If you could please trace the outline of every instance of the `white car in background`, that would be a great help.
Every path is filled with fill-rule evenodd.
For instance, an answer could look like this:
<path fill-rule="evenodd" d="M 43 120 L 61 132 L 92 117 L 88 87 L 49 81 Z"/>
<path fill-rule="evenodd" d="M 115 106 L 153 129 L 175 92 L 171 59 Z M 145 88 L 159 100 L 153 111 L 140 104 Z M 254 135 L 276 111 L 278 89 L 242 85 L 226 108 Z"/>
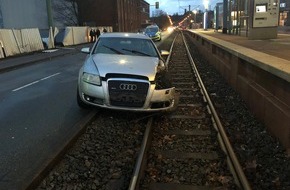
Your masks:
<path fill-rule="evenodd" d="M 149 37 L 143 34 L 129 33 L 103 33 L 91 49 L 83 47 L 82 52 L 89 54 L 79 72 L 77 95 L 77 101 L 80 107 L 90 107 L 92 106 L 111 109 L 137 111 L 163 111 L 170 110 L 175 107 L 176 102 L 175 89 L 171 84 L 167 71 L 165 63 L 161 56 L 161 54 L 169 54 L 166 50 L 159 52 L 154 43 Z"/>

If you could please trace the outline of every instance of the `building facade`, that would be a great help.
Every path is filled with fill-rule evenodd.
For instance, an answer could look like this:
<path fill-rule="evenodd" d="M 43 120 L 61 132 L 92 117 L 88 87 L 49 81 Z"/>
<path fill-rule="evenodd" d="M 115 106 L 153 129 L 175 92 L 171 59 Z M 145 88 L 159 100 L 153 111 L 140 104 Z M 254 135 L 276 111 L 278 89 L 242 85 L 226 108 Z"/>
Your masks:
<path fill-rule="evenodd" d="M 17 29 L 26 28 L 32 28 L 47 29 L 51 26 L 60 28 L 64 28 L 66 26 L 76 26 L 80 25 L 91 26 L 109 26 L 113 27 L 113 31 L 134 32 L 139 30 L 142 24 L 149 22 L 149 10 L 150 6 L 145 0 L 66 0 L 0 0 L 0 28 L 13 28 Z"/>
<path fill-rule="evenodd" d="M 26 1 L 20 0 L 0 0 L 0 28 L 13 28 L 17 29 L 26 28 L 37 28 L 44 29 L 48 28 L 48 22 L 47 11 L 46 2 L 43 0 L 24 0 Z"/>
<path fill-rule="evenodd" d="M 149 16 L 150 10 L 150 5 L 145 1 L 144 0 L 140 1 L 141 19 L 141 24 L 142 26 L 147 25 L 150 23 L 150 19 L 149 21 L 150 15 Z"/>
<path fill-rule="evenodd" d="M 96 0 L 83 2 L 79 5 L 79 15 L 82 25 L 97 26 L 113 26 L 113 31 L 126 32 L 133 32 L 138 31 L 141 27 L 141 23 L 146 23 L 149 18 L 149 5 L 146 1 L 142 0 Z"/>
<path fill-rule="evenodd" d="M 279 6 L 280 10 L 279 21 L 279 26 L 290 26 L 290 0 L 280 0 L 280 8 Z"/>
<path fill-rule="evenodd" d="M 74 0 L 50 0 L 51 2 L 50 9 L 51 7 L 52 17 L 52 26 L 55 26 L 59 28 L 63 28 L 67 26 L 77 26 L 79 25 L 78 14 L 78 6 L 76 1 Z"/>
<path fill-rule="evenodd" d="M 78 22 L 76 13 L 77 7 L 75 1 L 57 0 L 0 0 L 0 28 L 14 29 L 33 28 L 39 28 L 40 30 L 44 30 L 49 28 L 49 26 L 53 26 L 62 28 L 66 26 L 77 26 Z M 52 23 L 49 23 L 49 10 L 51 10 Z M 46 3 L 50 2 L 50 4 Z"/>

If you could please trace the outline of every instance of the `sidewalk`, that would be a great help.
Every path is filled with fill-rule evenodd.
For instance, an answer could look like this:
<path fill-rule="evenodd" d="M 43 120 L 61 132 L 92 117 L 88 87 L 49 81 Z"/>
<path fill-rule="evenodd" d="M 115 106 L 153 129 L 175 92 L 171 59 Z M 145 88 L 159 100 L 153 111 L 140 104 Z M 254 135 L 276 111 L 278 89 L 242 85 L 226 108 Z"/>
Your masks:
<path fill-rule="evenodd" d="M 90 47 L 93 45 L 91 44 L 82 44 L 78 45 L 69 47 L 58 47 L 60 48 L 46 50 L 35 52 L 25 54 L 21 54 L 14 56 L 9 57 L 2 59 L 0 59 L 0 73 L 15 69 L 16 68 L 32 64 L 46 60 L 50 60 L 51 59 L 69 54 L 74 54 L 78 52 L 80 52 L 81 48 L 86 47 Z"/>

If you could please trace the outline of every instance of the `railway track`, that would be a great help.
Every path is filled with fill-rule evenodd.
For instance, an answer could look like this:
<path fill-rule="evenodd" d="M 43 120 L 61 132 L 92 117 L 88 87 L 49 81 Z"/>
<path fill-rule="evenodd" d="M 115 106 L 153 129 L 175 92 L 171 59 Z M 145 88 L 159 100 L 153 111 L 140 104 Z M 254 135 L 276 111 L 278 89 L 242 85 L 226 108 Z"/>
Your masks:
<path fill-rule="evenodd" d="M 216 188 L 223 189 L 250 189 L 249 184 L 232 150 L 231 146 L 207 93 L 192 59 L 190 55 L 182 33 L 178 33 L 174 43 L 173 50 L 174 54 L 170 56 L 169 64 L 168 68 L 171 74 L 175 86 L 180 95 L 179 105 L 173 113 L 159 117 L 154 117 L 147 127 L 140 153 L 130 185 L 129 190 L 142 189 L 148 189 L 153 190 L 157 189 L 176 190 L 180 189 L 184 190 L 189 189 L 212 189 Z"/>
<path fill-rule="evenodd" d="M 179 103 L 177 109 L 169 114 L 128 114 L 124 112 L 101 111 L 95 121 L 87 127 L 86 131 L 66 154 L 61 161 L 40 184 L 37 189 L 55 189 L 59 188 L 90 189 L 129 189 L 159 189 L 174 190 L 223 188 L 234 189 L 247 189 L 247 183 L 243 181 L 243 175 L 235 171 L 240 171 L 232 162 L 228 155 L 227 146 L 219 140 L 224 138 L 217 127 L 218 123 L 214 118 L 214 112 L 210 107 L 210 103 L 207 99 L 206 91 L 202 89 L 203 84 L 197 80 L 198 75 L 193 68 L 193 62 L 188 55 L 183 36 L 179 32 L 171 49 L 173 54 L 168 57 L 169 71 L 172 77 L 173 83 L 180 95 Z M 143 144 L 140 143 L 143 135 Z"/>
<path fill-rule="evenodd" d="M 51 172 L 40 183 L 37 189 L 82 189 L 115 190 L 125 189 L 134 190 L 147 190 L 164 189 L 168 190 L 207 189 L 251 189 L 227 139 L 216 112 L 212 108 L 212 104 L 206 91 L 202 90 L 203 85 L 192 60 L 184 43 L 184 38 L 182 34 L 177 32 L 172 49 L 172 53 L 167 60 L 169 70 L 176 88 L 180 95 L 178 107 L 174 112 L 166 114 L 142 114 L 103 110 L 98 113 L 94 121 L 90 123 L 84 133 L 67 153 L 62 157 L 57 166 L 53 165 L 48 168 Z M 281 178 L 281 186 L 279 179 L 268 175 L 262 178 L 257 168 L 256 177 L 254 172 L 247 175 L 254 189 L 269 189 L 268 187 L 282 187 L 279 189 L 287 189 L 287 168 L 279 170 L 286 179 Z M 242 159 L 243 168 L 246 172 L 253 167 L 247 168 L 246 157 L 240 149 L 235 149 L 239 154 Z M 234 138 L 242 133 L 238 131 L 232 131 L 231 142 L 236 142 Z M 243 137 L 243 143 L 252 139 L 246 139 L 249 133 L 247 131 L 247 136 Z M 221 106 L 225 99 L 220 99 L 217 105 Z M 233 110 L 232 105 L 229 109 L 223 106 L 222 110 Z M 203 71 L 207 75 L 212 75 L 211 71 Z M 237 104 L 232 94 L 230 100 Z M 210 80 L 217 80 L 214 75 Z M 219 114 L 225 119 L 225 114 Z M 241 135 L 236 139 L 241 141 Z M 175 34 L 171 36 L 173 42 Z M 211 89 L 211 96 L 215 91 Z M 254 130 L 254 137 L 258 137 Z M 35 187 L 37 182 L 30 187 Z M 191 46 L 191 52 L 195 50 Z M 227 95 L 232 93 L 226 91 Z M 170 46 L 168 42 L 165 46 Z M 170 49 L 166 47 L 160 49 Z M 240 147 L 245 148 L 244 144 Z M 258 182 L 257 179 L 263 179 Z"/>
<path fill-rule="evenodd" d="M 87 127 L 86 131 L 77 141 L 73 147 L 69 150 L 61 161 L 40 184 L 37 189 L 104 189 L 113 190 L 124 189 L 137 190 L 158 189 L 175 190 L 224 188 L 225 189 L 249 189 L 241 171 L 233 162 L 229 155 L 228 148 L 225 144 L 216 120 L 207 97 L 206 91 L 202 90 L 203 84 L 197 80 L 198 74 L 194 71 L 192 59 L 188 56 L 183 36 L 179 32 L 171 49 L 173 54 L 168 57 L 169 71 L 172 77 L 173 83 L 180 95 L 178 107 L 175 111 L 169 114 L 128 114 L 124 112 L 101 111 L 95 121 Z"/>

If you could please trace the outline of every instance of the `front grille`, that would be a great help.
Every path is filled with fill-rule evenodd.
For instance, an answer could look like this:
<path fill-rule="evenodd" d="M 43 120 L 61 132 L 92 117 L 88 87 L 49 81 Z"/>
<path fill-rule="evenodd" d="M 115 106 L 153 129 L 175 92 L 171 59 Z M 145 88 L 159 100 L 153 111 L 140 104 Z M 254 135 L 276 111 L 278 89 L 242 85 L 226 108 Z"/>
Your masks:
<path fill-rule="evenodd" d="M 149 83 L 143 82 L 130 81 L 116 80 L 110 80 L 109 82 L 108 80 L 108 85 L 110 100 L 110 104 L 114 106 L 127 107 L 133 107 L 138 108 L 143 107 L 143 106 L 145 102 L 148 91 L 149 85 Z"/>
<path fill-rule="evenodd" d="M 133 80 L 136 79 L 145 80 L 149 80 L 148 77 L 144 76 L 137 75 L 127 74 L 111 73 L 107 73 L 109 74 L 106 74 L 105 80 L 113 78 L 129 78 L 127 79 L 132 78 Z"/>

